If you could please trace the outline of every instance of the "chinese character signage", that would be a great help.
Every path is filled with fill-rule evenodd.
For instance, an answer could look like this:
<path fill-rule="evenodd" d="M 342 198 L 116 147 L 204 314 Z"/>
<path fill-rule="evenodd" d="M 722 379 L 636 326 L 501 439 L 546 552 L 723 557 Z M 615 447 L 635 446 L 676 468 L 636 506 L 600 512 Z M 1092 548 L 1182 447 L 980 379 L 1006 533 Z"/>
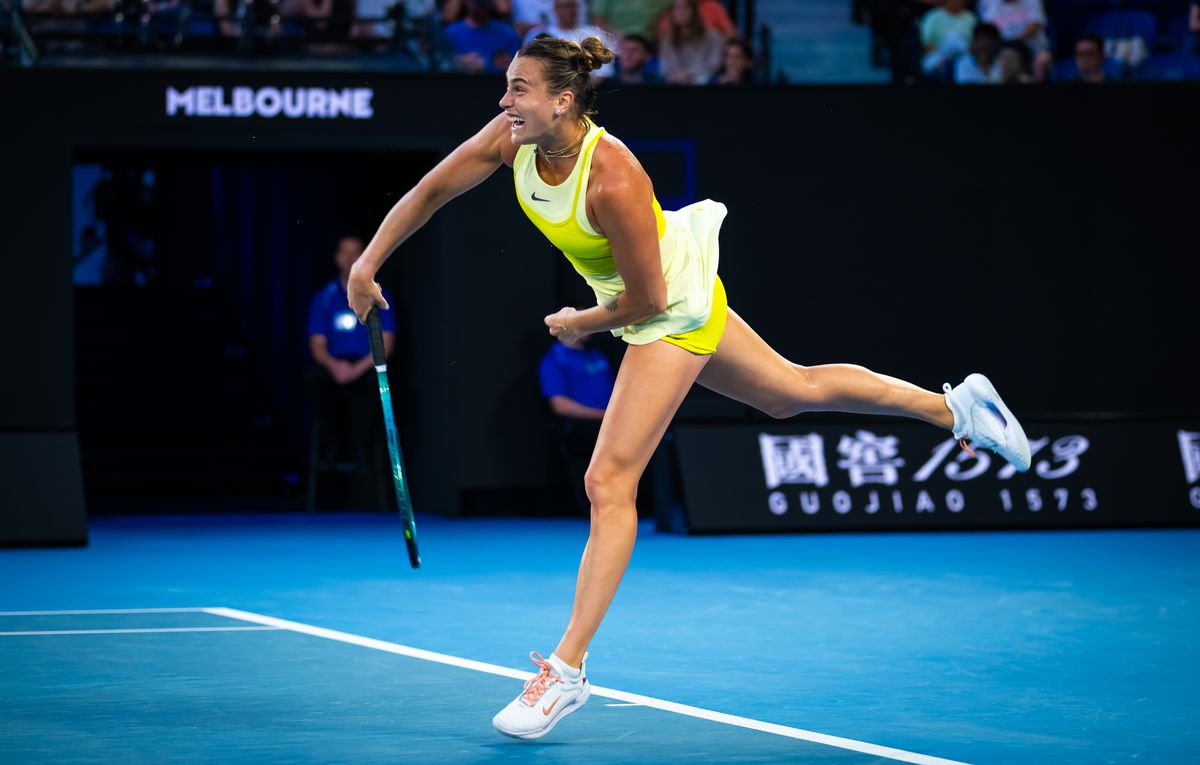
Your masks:
<path fill-rule="evenodd" d="M 1200 525 L 1200 427 L 1128 422 L 1032 423 L 1028 429 L 1033 463 L 1029 472 L 1019 473 L 998 456 L 978 447 L 972 457 L 948 434 L 926 425 L 889 421 L 852 426 L 788 424 L 680 426 L 675 431 L 687 528 L 693 532 L 857 529 L 1007 528 Z"/>

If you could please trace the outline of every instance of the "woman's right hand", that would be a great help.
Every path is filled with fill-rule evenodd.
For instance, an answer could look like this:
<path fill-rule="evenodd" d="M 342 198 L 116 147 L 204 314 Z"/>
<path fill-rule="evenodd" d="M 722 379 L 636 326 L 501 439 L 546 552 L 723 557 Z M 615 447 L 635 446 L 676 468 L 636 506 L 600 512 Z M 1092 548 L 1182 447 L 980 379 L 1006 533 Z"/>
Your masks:
<path fill-rule="evenodd" d="M 375 274 L 367 269 L 361 267 L 356 263 L 351 269 L 347 284 L 348 303 L 361 322 L 366 323 L 367 316 L 373 307 L 378 306 L 384 310 L 391 308 L 384 298 L 379 284 L 374 281 Z"/>

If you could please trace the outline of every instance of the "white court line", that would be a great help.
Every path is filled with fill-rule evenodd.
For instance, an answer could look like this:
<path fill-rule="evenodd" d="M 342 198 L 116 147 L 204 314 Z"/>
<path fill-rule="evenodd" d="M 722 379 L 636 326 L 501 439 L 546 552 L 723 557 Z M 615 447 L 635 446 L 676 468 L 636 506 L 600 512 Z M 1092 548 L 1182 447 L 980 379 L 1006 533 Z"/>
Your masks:
<path fill-rule="evenodd" d="M 591 694 L 624 702 L 646 706 L 683 715 L 769 733 L 918 765 L 967 765 L 961 762 L 766 722 L 612 689 L 592 686 Z M 221 607 L 202 609 L 207 613 L 296 632 L 409 657 L 521 680 L 528 679 L 533 673 L 411 647 L 376 639 L 240 610 Z"/>
<path fill-rule="evenodd" d="M 205 612 L 209 609 L 201 607 L 191 608 L 148 608 L 114 609 L 66 610 L 16 611 L 0 612 L 0 617 L 9 616 L 78 615 L 103 614 L 131 614 L 154 613 L 196 613 Z"/>
<path fill-rule="evenodd" d="M 215 632 L 258 631 L 277 631 L 281 628 L 265 626 L 254 626 L 252 627 L 201 627 L 179 628 L 142 628 L 120 629 L 68 630 L 9 631 L 0 632 L 0 636 L 74 635 L 117 634 L 146 633 Z"/>

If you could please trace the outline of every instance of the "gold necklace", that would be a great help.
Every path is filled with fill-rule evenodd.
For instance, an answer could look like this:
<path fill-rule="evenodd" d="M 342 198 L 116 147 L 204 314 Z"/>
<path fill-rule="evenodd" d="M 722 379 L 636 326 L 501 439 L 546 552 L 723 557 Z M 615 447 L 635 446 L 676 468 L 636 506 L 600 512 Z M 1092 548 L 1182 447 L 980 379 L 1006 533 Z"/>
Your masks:
<path fill-rule="evenodd" d="M 582 144 L 588 132 L 588 128 L 586 122 L 580 122 L 583 129 L 578 139 L 571 144 L 561 149 L 547 150 L 539 147 L 535 150 L 544 158 L 549 159 L 567 158 L 577 155 L 581 149 Z"/>

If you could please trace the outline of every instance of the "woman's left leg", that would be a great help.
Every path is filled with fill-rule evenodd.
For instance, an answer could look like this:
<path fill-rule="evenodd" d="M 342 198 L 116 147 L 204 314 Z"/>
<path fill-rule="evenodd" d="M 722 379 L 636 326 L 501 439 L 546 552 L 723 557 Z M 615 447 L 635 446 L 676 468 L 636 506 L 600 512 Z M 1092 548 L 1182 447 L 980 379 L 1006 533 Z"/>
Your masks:
<path fill-rule="evenodd" d="M 725 331 L 715 355 L 696 380 L 706 387 L 754 407 L 774 417 L 784 418 L 805 412 L 833 411 L 860 414 L 905 416 L 950 430 L 968 452 L 974 454 L 968 442 L 995 451 L 1021 472 L 1031 467 L 1031 449 L 1023 428 L 985 376 L 971 373 L 958 387 L 945 386 L 946 394 L 932 392 L 900 379 L 880 374 L 853 364 L 832 364 L 807 367 L 789 362 L 767 344 L 731 309 Z"/>
<path fill-rule="evenodd" d="M 954 426 L 954 418 L 942 394 L 926 390 L 900 379 L 876 373 L 863 367 L 849 364 L 831 364 L 807 367 L 792 363 L 771 348 L 743 319 L 730 308 L 726 328 L 716 353 L 697 379 L 700 384 L 719 393 L 752 406 L 773 417 L 786 418 L 804 412 L 829 411 L 863 414 L 906 416 L 948 429 Z"/>

